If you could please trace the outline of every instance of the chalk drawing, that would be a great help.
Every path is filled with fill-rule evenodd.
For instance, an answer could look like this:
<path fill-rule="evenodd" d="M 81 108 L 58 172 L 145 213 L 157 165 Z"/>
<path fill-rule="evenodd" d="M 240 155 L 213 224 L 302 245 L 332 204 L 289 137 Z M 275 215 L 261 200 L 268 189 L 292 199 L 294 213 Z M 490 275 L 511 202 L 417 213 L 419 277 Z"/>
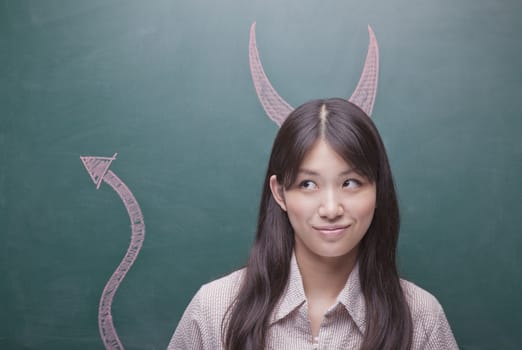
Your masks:
<path fill-rule="evenodd" d="M 250 30 L 249 53 L 249 59 L 252 78 L 257 95 L 267 115 L 279 126 L 281 125 L 294 108 L 289 104 L 279 95 L 270 82 L 262 67 L 256 42 L 255 21 L 251 26 Z M 369 35 L 370 39 L 366 58 L 360 79 L 349 101 L 357 105 L 370 116 L 372 112 L 375 100 L 378 82 L 379 66 L 379 51 L 376 38 L 372 28 L 368 26 Z"/>
<path fill-rule="evenodd" d="M 99 330 L 101 337 L 106 349 L 115 350 L 123 350 L 124 348 L 118 336 L 113 322 L 111 309 L 114 296 L 119 286 L 136 259 L 143 244 L 145 233 L 145 226 L 143 216 L 140 208 L 136 199 L 130 190 L 120 178 L 108 168 L 116 158 L 117 152 L 111 157 L 80 156 L 80 158 L 88 173 L 98 189 L 103 181 L 111 186 L 117 193 L 123 202 L 130 218 L 131 226 L 131 241 L 124 257 L 114 272 L 105 286 L 101 296 L 98 312 L 98 320 Z"/>

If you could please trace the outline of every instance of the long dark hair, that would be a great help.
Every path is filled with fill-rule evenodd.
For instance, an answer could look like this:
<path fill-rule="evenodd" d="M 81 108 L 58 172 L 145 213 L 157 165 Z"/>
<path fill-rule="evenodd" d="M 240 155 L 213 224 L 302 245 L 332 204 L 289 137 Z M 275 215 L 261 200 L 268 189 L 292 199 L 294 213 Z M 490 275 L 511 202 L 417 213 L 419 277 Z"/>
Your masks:
<path fill-rule="evenodd" d="M 278 205 L 271 194 L 269 182 L 270 176 L 275 174 L 279 183 L 288 188 L 295 180 L 300 165 L 306 154 L 320 138 L 324 140 L 347 162 L 377 186 L 377 205 L 371 225 L 360 243 L 358 259 L 361 288 L 365 299 L 367 328 L 364 337 L 362 350 L 410 349 L 412 339 L 412 322 L 410 312 L 401 287 L 395 260 L 399 229 L 399 211 L 394 184 L 386 152 L 378 131 L 372 121 L 360 108 L 343 99 L 311 100 L 293 111 L 282 125 L 274 142 L 262 192 L 256 236 L 249 258 L 241 287 L 235 300 L 224 317 L 222 329 L 224 346 L 228 350 L 259 350 L 265 347 L 270 315 L 285 289 L 289 277 L 290 263 L 294 246 L 294 234 L 286 213 Z"/>

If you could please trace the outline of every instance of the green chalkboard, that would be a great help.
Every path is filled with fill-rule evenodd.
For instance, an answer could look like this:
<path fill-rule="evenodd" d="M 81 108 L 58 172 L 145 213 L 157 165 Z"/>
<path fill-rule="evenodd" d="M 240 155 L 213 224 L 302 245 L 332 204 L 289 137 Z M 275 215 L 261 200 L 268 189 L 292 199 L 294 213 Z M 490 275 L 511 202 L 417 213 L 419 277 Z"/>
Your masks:
<path fill-rule="evenodd" d="M 228 1 L 4 0 L 0 2 L 0 324 L 0 349 L 104 349 L 98 328 L 98 307 L 104 286 L 124 256 L 137 224 L 144 224 L 145 237 L 138 257 L 114 296 L 111 315 L 124 349 L 165 349 L 183 311 L 199 286 L 244 264 L 253 237 L 262 178 L 277 126 L 266 117 L 253 88 L 248 65 L 248 39 L 250 23 L 257 21 L 257 43 L 265 69 L 277 91 L 294 106 L 317 97 L 349 97 L 359 79 L 368 43 L 367 25 L 371 23 L 380 46 L 380 80 L 373 117 L 386 143 L 397 183 L 402 213 L 399 259 L 402 275 L 438 296 L 462 349 L 522 349 L 522 233 L 522 67 L 519 60 L 522 53 L 522 2 L 515 0 L 416 1 L 352 0 Z M 79 157 L 84 156 L 113 157 L 109 168 L 132 193 L 142 212 L 143 222 L 131 224 L 124 201 L 110 185 L 101 181 L 99 190 Z"/>

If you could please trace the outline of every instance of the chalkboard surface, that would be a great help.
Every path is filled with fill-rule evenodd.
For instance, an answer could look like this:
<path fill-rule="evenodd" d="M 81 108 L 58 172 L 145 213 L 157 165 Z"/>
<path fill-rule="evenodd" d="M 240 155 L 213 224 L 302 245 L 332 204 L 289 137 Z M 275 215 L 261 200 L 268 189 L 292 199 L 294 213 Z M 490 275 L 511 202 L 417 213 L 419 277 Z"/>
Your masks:
<path fill-rule="evenodd" d="M 403 221 L 399 250 L 400 270 L 405 277 L 435 294 L 443 305 L 461 349 L 522 349 L 522 213 L 522 20 L 522 2 L 517 0 L 397 1 L 308 0 L 218 1 L 3 0 L 0 4 L 0 240 L 0 349 L 103 349 L 98 327 L 98 307 L 104 287 L 122 259 L 138 223 L 145 235 L 139 256 L 114 295 L 111 314 L 124 349 L 165 349 L 183 311 L 199 286 L 244 264 L 254 232 L 261 181 L 277 126 L 267 118 L 257 99 L 248 67 L 248 38 L 250 23 L 257 21 L 257 42 L 266 72 L 279 93 L 294 106 L 317 97 L 349 97 L 359 79 L 368 43 L 367 25 L 371 23 L 380 46 L 380 80 L 373 117 L 386 142 L 399 192 Z M 135 202 L 102 181 L 96 190 L 96 168 L 106 166 L 132 194 Z M 90 175 L 79 156 L 111 157 L 117 152 L 115 160 L 83 159 L 91 168 Z M 144 222 L 129 222 L 130 211 L 136 220 L 136 204 L 140 207 Z"/>

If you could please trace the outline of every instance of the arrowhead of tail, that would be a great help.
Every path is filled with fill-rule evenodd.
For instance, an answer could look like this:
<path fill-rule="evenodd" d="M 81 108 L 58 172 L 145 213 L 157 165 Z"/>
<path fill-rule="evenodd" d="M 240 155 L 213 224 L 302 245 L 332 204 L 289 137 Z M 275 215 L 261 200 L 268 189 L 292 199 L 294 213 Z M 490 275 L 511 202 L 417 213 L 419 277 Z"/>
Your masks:
<path fill-rule="evenodd" d="M 112 162 L 116 159 L 117 153 L 116 153 L 111 157 L 107 157 L 85 156 L 79 156 L 83 164 L 92 180 L 95 184 L 97 189 L 99 189 L 100 185 Z"/>

